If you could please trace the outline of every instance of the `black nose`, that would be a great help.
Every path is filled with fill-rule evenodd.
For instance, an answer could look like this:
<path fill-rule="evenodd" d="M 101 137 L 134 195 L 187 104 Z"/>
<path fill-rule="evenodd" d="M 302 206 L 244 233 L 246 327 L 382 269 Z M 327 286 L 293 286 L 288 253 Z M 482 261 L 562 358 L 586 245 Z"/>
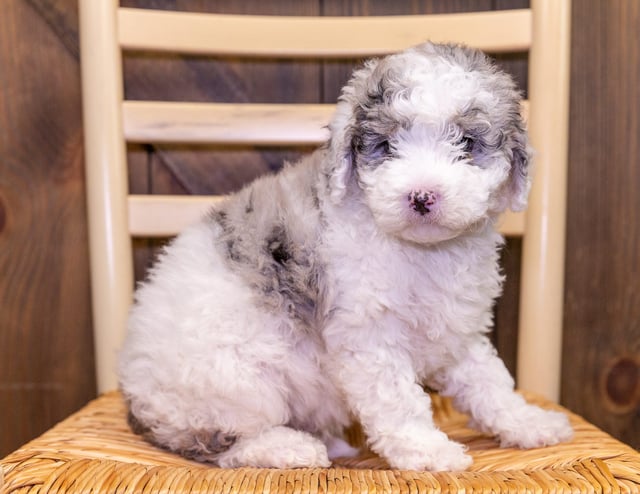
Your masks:
<path fill-rule="evenodd" d="M 414 211 L 415 211 L 421 215 L 424 215 L 430 212 L 432 208 L 436 201 L 436 195 L 432 192 L 414 191 L 409 194 L 408 199 L 410 204 Z"/>

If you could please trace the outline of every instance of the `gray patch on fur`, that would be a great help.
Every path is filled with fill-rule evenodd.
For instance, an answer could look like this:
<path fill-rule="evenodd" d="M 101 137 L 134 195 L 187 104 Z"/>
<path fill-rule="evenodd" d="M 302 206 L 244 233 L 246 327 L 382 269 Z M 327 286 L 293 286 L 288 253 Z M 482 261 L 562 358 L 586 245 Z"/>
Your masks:
<path fill-rule="evenodd" d="M 315 320 L 318 295 L 318 273 L 312 261 L 312 253 L 291 242 L 283 225 L 276 225 L 266 240 L 266 251 L 271 258 L 271 262 L 265 263 L 260 271 L 263 276 L 262 285 L 264 293 L 275 295 L 282 297 L 288 314 L 295 319 L 299 320 L 307 326 L 311 326 Z"/>
<path fill-rule="evenodd" d="M 226 254 L 229 260 L 236 262 L 245 262 L 248 260 L 245 256 L 242 244 L 244 240 L 240 236 L 236 234 L 234 225 L 229 221 L 227 212 L 222 209 L 213 209 L 209 214 L 209 218 L 220 226 L 223 231 L 222 240 L 223 238 L 226 249 Z"/>
<path fill-rule="evenodd" d="M 515 187 L 521 186 L 528 174 L 529 156 L 523 119 L 521 115 L 520 100 L 521 95 L 512 78 L 500 70 L 487 55 L 478 50 L 455 44 L 445 44 L 443 45 L 429 45 L 433 51 L 459 65 L 471 72 L 476 72 L 483 77 L 482 81 L 487 86 L 489 91 L 497 96 L 496 101 L 499 107 L 486 112 L 483 117 L 495 119 L 489 121 L 490 125 L 482 134 L 480 139 L 481 151 L 485 154 L 499 149 L 503 150 L 512 164 L 512 174 Z M 470 109 L 467 117 L 473 115 L 474 111 Z"/>
<path fill-rule="evenodd" d="M 152 429 L 137 418 L 129 408 L 127 416 L 127 422 L 134 434 L 142 436 L 145 440 L 154 445 L 161 448 L 181 455 L 185 457 L 199 461 L 211 461 L 214 457 L 226 451 L 231 448 L 238 438 L 235 435 L 222 432 L 223 431 L 192 431 L 182 435 L 182 441 L 177 445 L 170 447 L 164 442 L 157 439 Z"/>
<path fill-rule="evenodd" d="M 351 162 L 357 168 L 373 168 L 395 155 L 392 142 L 395 134 L 401 126 L 408 127 L 410 122 L 400 122 L 397 116 L 390 115 L 385 106 L 392 104 L 390 100 L 394 95 L 393 83 L 389 74 L 384 74 L 377 85 L 367 93 L 367 99 L 354 109 L 355 124 L 348 130 L 351 135 Z"/>
<path fill-rule="evenodd" d="M 151 430 L 143 424 L 137 418 L 129 408 L 127 416 L 127 422 L 130 428 L 134 434 L 143 436 Z"/>
<path fill-rule="evenodd" d="M 320 200 L 316 179 L 305 178 L 303 200 L 296 204 L 290 196 L 285 194 L 275 195 L 272 190 L 283 186 L 269 176 L 233 196 L 233 200 L 217 206 L 209 215 L 210 220 L 220 226 L 222 231 L 216 240 L 217 245 L 222 247 L 232 267 L 259 296 L 255 299 L 267 309 L 277 312 L 283 310 L 304 330 L 315 325 L 317 307 L 319 266 L 312 248 L 316 242 L 300 232 L 300 228 L 310 228 L 313 239 L 314 224 L 298 227 L 293 226 L 285 218 L 302 217 L 299 209 L 306 209 L 308 217 L 314 218 L 317 225 L 320 221 Z M 274 197 L 286 198 L 287 204 L 278 204 Z"/>
<path fill-rule="evenodd" d="M 181 449 L 174 451 L 185 457 L 199 461 L 211 461 L 215 456 L 225 452 L 231 448 L 237 440 L 236 436 L 218 431 L 213 432 L 209 431 L 198 431 L 192 437 L 192 442 L 185 444 Z"/>
<path fill-rule="evenodd" d="M 480 50 L 463 45 L 454 43 L 446 43 L 442 44 L 435 44 L 423 45 L 417 49 L 427 53 L 431 52 L 451 61 L 454 65 L 458 65 L 462 67 L 467 71 L 472 72 L 486 72 L 488 70 L 495 73 L 495 67 L 487 55 Z"/>

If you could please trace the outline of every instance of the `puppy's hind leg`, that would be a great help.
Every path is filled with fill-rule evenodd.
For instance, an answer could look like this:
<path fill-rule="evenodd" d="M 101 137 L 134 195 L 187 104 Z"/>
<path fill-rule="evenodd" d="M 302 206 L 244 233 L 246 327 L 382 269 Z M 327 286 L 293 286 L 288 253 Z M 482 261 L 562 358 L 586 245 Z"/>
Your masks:
<path fill-rule="evenodd" d="M 130 408 L 126 419 L 132 431 L 136 434 L 140 435 L 149 442 L 159 447 L 181 455 L 187 458 L 203 462 L 215 462 L 215 458 L 221 453 L 230 449 L 237 439 L 234 435 L 217 431 L 182 429 L 165 426 L 154 428 L 147 426 L 136 417 Z"/>
<path fill-rule="evenodd" d="M 217 464 L 224 468 L 246 467 L 277 468 L 324 467 L 329 467 L 331 463 L 329 459 L 326 446 L 318 439 L 308 433 L 296 430 L 286 426 L 275 426 L 264 430 L 255 435 L 240 437 L 235 442 L 227 451 L 217 456 Z"/>
<path fill-rule="evenodd" d="M 238 389 L 237 403 L 228 403 L 224 414 L 225 432 L 217 425 L 218 421 L 210 417 L 195 424 L 184 423 L 178 426 L 167 422 L 160 422 L 151 418 L 149 422 L 139 419 L 130 407 L 128 421 L 133 432 L 141 435 L 152 444 L 194 460 L 216 464 L 225 468 L 248 467 L 277 468 L 328 467 L 330 463 L 326 446 L 321 440 L 306 432 L 297 430 L 282 424 L 289 420 L 285 408 L 286 404 L 271 387 L 255 380 L 252 385 L 258 392 L 252 394 L 250 389 Z M 172 410 L 178 415 L 185 417 L 206 416 L 206 407 L 192 406 L 190 410 Z M 255 404 L 251 410 L 247 403 Z M 228 395 L 226 401 L 231 401 Z"/>

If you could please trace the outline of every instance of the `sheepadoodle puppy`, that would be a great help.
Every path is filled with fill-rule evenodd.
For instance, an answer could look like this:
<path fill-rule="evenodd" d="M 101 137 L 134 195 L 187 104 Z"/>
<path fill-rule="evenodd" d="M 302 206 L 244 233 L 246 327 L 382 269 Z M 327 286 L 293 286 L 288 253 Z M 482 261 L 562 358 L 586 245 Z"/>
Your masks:
<path fill-rule="evenodd" d="M 155 444 L 184 456 L 226 467 L 328 467 L 331 458 L 355 453 L 340 436 L 353 417 L 362 424 L 370 448 L 395 468 L 419 470 L 461 470 L 472 464 L 462 445 L 452 441 L 434 425 L 429 397 L 422 388 L 423 383 L 452 399 L 457 409 L 469 414 L 475 427 L 498 438 L 502 445 L 526 448 L 555 444 L 573 435 L 566 416 L 527 404 L 514 390 L 514 382 L 486 336 L 492 325 L 492 307 L 502 285 L 497 252 L 504 239 L 493 229 L 500 212 L 525 208 L 529 185 L 529 153 L 520 108 L 520 96 L 509 76 L 499 71 L 481 52 L 456 45 L 425 44 L 363 65 L 342 91 L 326 145 L 275 175 L 263 177 L 214 207 L 201 222 L 180 234 L 164 251 L 146 281 L 138 288 L 119 365 L 120 386 L 130 407 L 130 421 L 135 430 Z"/>

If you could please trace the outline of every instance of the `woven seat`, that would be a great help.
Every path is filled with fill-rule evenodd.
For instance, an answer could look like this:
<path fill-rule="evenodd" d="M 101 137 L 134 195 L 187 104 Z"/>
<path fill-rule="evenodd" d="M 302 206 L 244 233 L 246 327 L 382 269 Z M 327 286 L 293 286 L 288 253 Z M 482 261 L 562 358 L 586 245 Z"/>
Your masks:
<path fill-rule="evenodd" d="M 153 447 L 131 432 L 126 422 L 126 410 L 119 392 L 111 392 L 102 396 L 43 435 L 1 461 L 0 466 L 4 472 L 4 489 L 7 494 L 44 492 L 70 493 L 91 492 L 197 493 L 204 492 L 248 494 L 259 493 L 395 493 L 399 494 L 481 492 L 494 493 L 580 492 L 591 493 L 640 493 L 640 454 L 621 443 L 573 413 L 569 415 L 577 433 L 571 442 L 543 449 L 519 450 L 498 447 L 494 440 L 466 427 L 467 417 L 454 410 L 448 401 L 433 395 L 435 421 L 450 437 L 467 445 L 474 462 L 470 471 L 436 473 L 390 470 L 383 460 L 366 451 L 356 458 L 337 460 L 330 469 L 295 469 L 287 470 L 244 468 L 222 469 L 193 462 Z M 562 409 L 543 399 L 527 395 L 528 400 L 549 408 Z M 362 443 L 357 430 L 352 435 L 352 443 Z"/>

